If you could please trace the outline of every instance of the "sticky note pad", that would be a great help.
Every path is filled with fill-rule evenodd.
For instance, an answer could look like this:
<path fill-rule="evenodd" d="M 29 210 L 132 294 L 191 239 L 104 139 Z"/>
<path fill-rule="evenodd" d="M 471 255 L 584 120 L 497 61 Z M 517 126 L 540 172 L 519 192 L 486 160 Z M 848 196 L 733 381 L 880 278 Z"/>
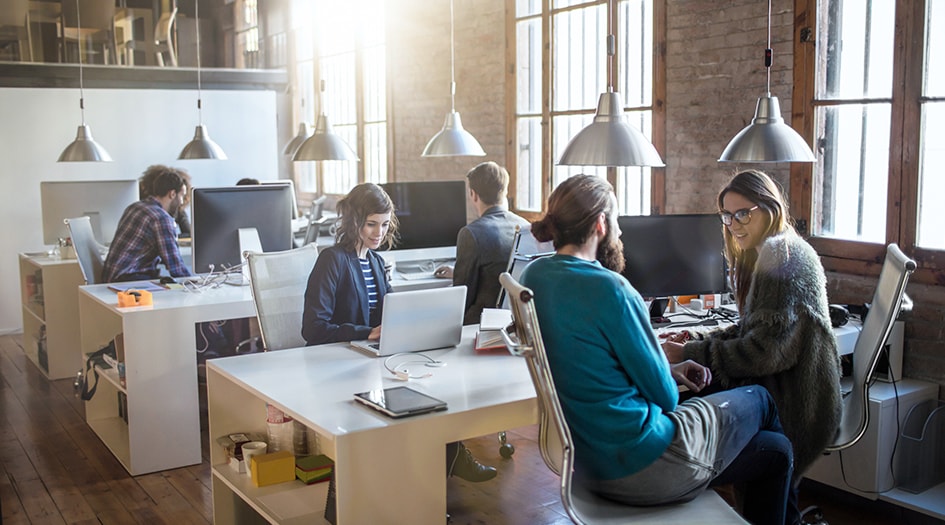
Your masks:
<path fill-rule="evenodd" d="M 258 455 L 252 457 L 250 466 L 253 483 L 259 487 L 295 480 L 295 459 L 293 454 L 285 450 L 270 453 Z"/>

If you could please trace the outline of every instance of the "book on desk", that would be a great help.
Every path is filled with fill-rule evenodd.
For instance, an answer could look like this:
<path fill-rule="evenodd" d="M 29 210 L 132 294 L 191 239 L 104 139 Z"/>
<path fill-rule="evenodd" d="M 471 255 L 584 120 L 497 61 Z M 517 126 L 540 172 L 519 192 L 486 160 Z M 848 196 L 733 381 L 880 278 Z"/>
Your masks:
<path fill-rule="evenodd" d="M 506 351 L 506 346 L 505 341 L 502 335 L 502 330 L 512 323 L 512 315 L 510 310 L 491 308 L 484 308 L 481 314 L 479 329 L 476 335 L 475 344 L 474 348 L 477 353 L 496 352 L 502 352 Z"/>

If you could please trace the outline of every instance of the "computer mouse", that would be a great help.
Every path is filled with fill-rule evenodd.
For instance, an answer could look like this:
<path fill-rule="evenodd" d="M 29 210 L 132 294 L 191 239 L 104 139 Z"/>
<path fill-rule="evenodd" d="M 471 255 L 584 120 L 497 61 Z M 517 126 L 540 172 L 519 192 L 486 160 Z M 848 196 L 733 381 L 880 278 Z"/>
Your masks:
<path fill-rule="evenodd" d="M 440 278 L 452 278 L 453 267 L 447 265 L 443 265 L 438 267 L 434 271 L 434 276 Z"/>
<path fill-rule="evenodd" d="M 170 284 L 177 283 L 177 282 L 173 277 L 167 276 L 165 276 L 160 278 L 159 282 L 161 283 L 159 284 Z"/>

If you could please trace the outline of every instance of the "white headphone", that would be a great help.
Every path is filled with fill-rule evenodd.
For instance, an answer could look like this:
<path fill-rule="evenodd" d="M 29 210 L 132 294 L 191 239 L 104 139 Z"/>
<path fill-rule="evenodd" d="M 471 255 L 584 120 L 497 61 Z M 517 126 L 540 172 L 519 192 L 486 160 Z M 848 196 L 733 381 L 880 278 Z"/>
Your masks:
<path fill-rule="evenodd" d="M 410 379 L 419 379 L 433 376 L 432 372 L 428 372 L 418 375 L 411 375 L 409 370 L 406 365 L 422 363 L 427 367 L 435 368 L 445 366 L 445 362 L 437 360 L 424 354 L 416 353 L 396 353 L 385 359 L 384 364 L 385 368 L 399 380 L 406 381 Z M 392 360 L 397 357 L 405 357 L 403 356 L 420 357 L 424 358 L 423 360 L 415 359 L 410 359 L 402 360 L 395 365 L 390 364 Z"/>

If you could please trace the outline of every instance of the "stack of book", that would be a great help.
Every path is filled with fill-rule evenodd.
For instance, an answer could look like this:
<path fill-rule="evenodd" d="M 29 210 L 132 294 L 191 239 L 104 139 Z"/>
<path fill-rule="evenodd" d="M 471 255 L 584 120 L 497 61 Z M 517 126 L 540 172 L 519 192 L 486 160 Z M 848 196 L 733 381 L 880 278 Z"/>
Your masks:
<path fill-rule="evenodd" d="M 479 329 L 476 336 L 475 349 L 478 352 L 506 351 L 506 346 L 501 331 L 512 323 L 512 315 L 510 310 L 490 308 L 484 308 L 481 314 Z"/>
<path fill-rule="evenodd" d="M 295 470 L 297 478 L 307 484 L 312 484 L 328 480 L 332 477 L 333 467 L 333 461 L 324 454 L 312 456 L 301 456 L 296 459 L 296 466 Z"/>

